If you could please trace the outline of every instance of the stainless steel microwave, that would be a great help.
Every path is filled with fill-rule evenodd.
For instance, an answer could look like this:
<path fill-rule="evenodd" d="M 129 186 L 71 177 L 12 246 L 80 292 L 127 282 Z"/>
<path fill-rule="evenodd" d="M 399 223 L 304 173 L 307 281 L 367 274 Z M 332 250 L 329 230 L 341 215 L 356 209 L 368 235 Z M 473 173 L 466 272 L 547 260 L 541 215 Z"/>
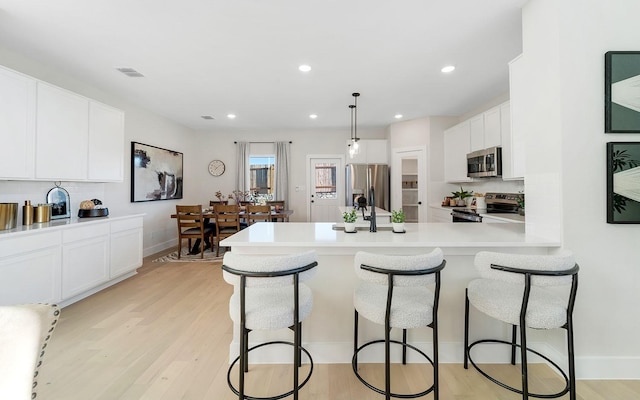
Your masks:
<path fill-rule="evenodd" d="M 498 177 L 502 176 L 502 168 L 501 147 L 493 147 L 467 154 L 467 176 L 472 178 L 479 177 Z"/>

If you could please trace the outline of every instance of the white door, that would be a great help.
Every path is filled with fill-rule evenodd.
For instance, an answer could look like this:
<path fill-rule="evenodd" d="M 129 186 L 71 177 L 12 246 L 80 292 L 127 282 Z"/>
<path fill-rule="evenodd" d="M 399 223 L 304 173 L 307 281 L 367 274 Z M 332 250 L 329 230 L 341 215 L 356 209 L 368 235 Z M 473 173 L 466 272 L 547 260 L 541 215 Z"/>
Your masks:
<path fill-rule="evenodd" d="M 339 207 L 344 205 L 344 156 L 326 155 L 317 156 L 311 155 L 307 157 L 308 161 L 308 191 L 309 195 L 308 202 L 308 213 L 310 222 L 340 222 Z"/>
<path fill-rule="evenodd" d="M 402 208 L 406 216 L 406 222 L 427 222 L 426 187 L 426 178 L 427 174 L 426 165 L 426 147 L 411 147 L 413 148 L 393 149 L 392 179 L 391 186 L 392 198 L 391 200 L 392 210 L 396 210 Z"/>

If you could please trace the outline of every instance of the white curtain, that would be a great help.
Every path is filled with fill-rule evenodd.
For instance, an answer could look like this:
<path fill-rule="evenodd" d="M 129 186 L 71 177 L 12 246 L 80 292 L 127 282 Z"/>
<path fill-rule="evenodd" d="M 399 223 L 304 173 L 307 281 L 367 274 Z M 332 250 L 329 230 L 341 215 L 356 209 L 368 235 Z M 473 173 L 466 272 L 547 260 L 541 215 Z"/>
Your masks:
<path fill-rule="evenodd" d="M 243 192 L 247 191 L 249 188 L 248 178 L 249 158 L 249 142 L 237 142 L 236 153 L 236 188 L 235 190 Z"/>
<path fill-rule="evenodd" d="M 613 176 L 613 191 L 616 193 L 633 200 L 640 202 L 640 166 L 615 173 Z"/>
<path fill-rule="evenodd" d="M 275 142 L 276 156 L 276 185 L 275 190 L 276 200 L 281 200 L 285 201 L 285 205 L 288 209 L 290 207 L 289 198 L 289 181 L 290 159 L 290 144 L 287 142 Z"/>

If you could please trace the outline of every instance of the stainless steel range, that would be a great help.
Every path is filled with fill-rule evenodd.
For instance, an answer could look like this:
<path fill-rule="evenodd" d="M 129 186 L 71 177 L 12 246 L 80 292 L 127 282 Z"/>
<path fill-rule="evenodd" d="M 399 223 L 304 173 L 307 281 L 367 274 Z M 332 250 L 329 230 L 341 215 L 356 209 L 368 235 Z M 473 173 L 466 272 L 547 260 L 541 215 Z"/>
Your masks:
<path fill-rule="evenodd" d="M 518 201 L 518 196 L 524 196 L 524 194 L 514 193 L 486 193 L 485 198 L 486 199 L 487 213 L 518 213 L 519 208 Z"/>
<path fill-rule="evenodd" d="M 482 217 L 476 211 L 472 209 L 463 208 L 461 209 L 453 209 L 451 213 L 452 218 L 452 222 L 456 223 L 459 222 L 482 222 Z"/>

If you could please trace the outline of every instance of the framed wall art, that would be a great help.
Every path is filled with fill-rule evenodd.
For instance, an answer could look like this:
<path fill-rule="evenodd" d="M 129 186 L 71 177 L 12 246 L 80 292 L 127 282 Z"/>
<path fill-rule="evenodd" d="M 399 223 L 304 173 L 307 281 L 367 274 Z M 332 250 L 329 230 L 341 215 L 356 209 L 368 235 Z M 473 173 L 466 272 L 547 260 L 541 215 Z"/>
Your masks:
<path fill-rule="evenodd" d="M 607 222 L 617 224 L 640 224 L 640 142 L 609 142 L 607 145 Z"/>
<path fill-rule="evenodd" d="M 182 199 L 183 195 L 183 153 L 136 142 L 131 142 L 131 202 L 139 202 L 163 200 Z"/>
<path fill-rule="evenodd" d="M 640 133 L 640 51 L 610 51 L 605 54 L 605 133 Z"/>

